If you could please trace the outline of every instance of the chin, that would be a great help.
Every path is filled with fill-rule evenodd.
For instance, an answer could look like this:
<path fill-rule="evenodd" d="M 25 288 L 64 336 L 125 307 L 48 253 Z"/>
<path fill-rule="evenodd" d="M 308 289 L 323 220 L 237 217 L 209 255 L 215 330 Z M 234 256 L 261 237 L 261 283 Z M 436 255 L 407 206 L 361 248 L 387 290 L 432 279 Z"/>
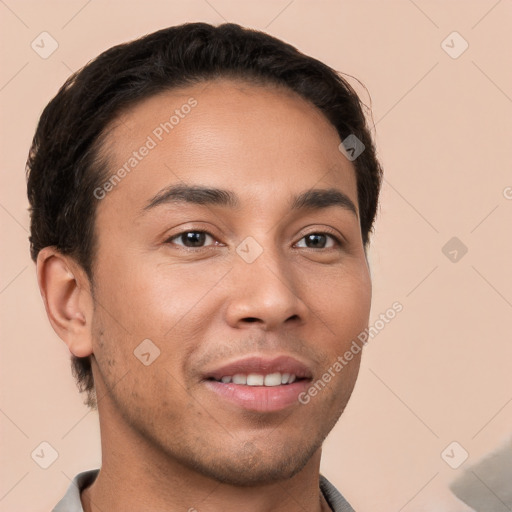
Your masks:
<path fill-rule="evenodd" d="M 224 484 L 229 485 L 243 487 L 260 486 L 290 479 L 302 470 L 321 446 L 321 440 L 308 446 L 300 446 L 300 443 L 293 443 L 292 452 L 284 446 L 277 449 L 269 444 L 260 449 L 251 442 L 246 442 L 240 450 L 234 450 L 231 457 L 227 450 L 223 450 L 224 456 L 220 458 L 218 457 L 206 464 L 204 457 L 200 462 L 196 462 L 193 469 L 207 477 Z"/>

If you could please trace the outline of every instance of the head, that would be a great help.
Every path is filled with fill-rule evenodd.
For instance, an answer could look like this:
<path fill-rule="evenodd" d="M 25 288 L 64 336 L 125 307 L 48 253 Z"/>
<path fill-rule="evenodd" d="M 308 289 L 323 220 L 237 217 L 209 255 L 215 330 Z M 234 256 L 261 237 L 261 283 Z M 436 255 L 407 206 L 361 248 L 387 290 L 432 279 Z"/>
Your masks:
<path fill-rule="evenodd" d="M 108 50 L 70 77 L 43 111 L 27 161 L 29 199 L 31 207 L 31 255 L 38 264 L 38 279 L 52 326 L 70 348 L 73 372 L 89 406 L 96 409 L 98 399 L 115 408 L 132 428 L 173 457 L 225 481 L 249 482 L 241 468 L 252 467 L 252 479 L 289 474 L 300 470 L 338 420 L 354 388 L 359 366 L 360 354 L 308 404 L 279 411 L 264 412 L 226 405 L 205 385 L 218 365 L 249 354 L 291 354 L 307 366 L 310 380 L 319 379 L 367 325 L 371 298 L 371 283 L 366 255 L 377 209 L 382 174 L 360 99 L 346 80 L 331 68 L 270 35 L 229 24 L 214 27 L 201 22 L 166 29 Z M 353 161 L 338 147 L 350 135 L 364 144 L 364 151 Z M 280 460 L 256 456 L 272 446 L 280 446 Z M 218 452 L 228 436 L 234 443 L 224 450 L 226 460 L 239 462 L 227 468 Z M 172 440 L 164 427 L 173 424 Z M 226 417 L 232 427 L 225 431 Z"/>

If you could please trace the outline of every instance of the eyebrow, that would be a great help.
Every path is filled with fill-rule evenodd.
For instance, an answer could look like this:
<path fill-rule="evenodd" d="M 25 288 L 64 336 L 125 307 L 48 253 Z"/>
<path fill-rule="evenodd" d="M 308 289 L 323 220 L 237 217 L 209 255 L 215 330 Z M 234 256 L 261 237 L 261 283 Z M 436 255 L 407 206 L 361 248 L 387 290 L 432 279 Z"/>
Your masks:
<path fill-rule="evenodd" d="M 200 186 L 198 185 L 172 185 L 162 190 L 149 200 L 142 211 L 147 211 L 164 204 L 170 204 L 183 202 L 200 205 L 213 205 L 235 209 L 240 208 L 241 202 L 237 195 L 232 191 L 224 189 Z M 290 210 L 302 210 L 309 209 L 318 210 L 336 206 L 351 212 L 357 217 L 357 210 L 355 204 L 345 193 L 338 189 L 334 188 L 326 189 L 310 189 L 291 198 Z"/>

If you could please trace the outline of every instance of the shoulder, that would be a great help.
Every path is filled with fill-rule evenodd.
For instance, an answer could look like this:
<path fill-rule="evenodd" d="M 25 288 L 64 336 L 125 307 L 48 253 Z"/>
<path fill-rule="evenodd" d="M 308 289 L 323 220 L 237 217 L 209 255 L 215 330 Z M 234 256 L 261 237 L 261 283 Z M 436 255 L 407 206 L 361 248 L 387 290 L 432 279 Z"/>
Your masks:
<path fill-rule="evenodd" d="M 320 475 L 320 488 L 326 500 L 330 506 L 333 512 L 355 512 L 354 510 L 337 489 L 322 475 Z"/>
<path fill-rule="evenodd" d="M 99 473 L 99 469 L 87 470 L 76 475 L 71 482 L 64 496 L 52 510 L 51 512 L 83 512 L 83 510 L 80 498 L 80 492 L 85 488 L 93 483 Z"/>

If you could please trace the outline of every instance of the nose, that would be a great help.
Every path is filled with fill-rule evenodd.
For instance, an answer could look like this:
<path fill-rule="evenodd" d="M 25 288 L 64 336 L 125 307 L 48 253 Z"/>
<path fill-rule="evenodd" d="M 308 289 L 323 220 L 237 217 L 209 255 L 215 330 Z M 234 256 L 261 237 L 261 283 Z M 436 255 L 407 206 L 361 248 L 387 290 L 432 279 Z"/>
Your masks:
<path fill-rule="evenodd" d="M 300 287 L 300 277 L 290 264 L 284 260 L 283 256 L 266 249 L 257 259 L 249 263 L 241 257 L 236 257 L 235 267 L 230 274 L 231 283 L 229 297 L 227 298 L 226 319 L 229 325 L 235 328 L 246 328 L 257 322 L 264 331 L 275 330 L 283 326 L 300 325 L 307 319 L 308 307 L 299 295 L 305 291 Z"/>

